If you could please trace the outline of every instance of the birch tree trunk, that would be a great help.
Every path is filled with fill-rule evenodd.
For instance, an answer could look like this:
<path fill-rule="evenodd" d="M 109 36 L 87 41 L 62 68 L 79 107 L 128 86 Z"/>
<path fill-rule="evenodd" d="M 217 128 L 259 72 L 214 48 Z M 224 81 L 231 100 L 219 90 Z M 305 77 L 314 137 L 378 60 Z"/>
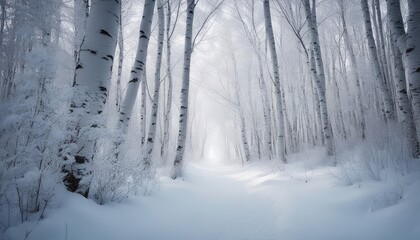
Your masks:
<path fill-rule="evenodd" d="M 77 64 L 78 58 L 78 54 L 80 53 L 80 49 L 83 39 L 85 35 L 86 25 L 87 19 L 89 15 L 89 1 L 87 0 L 74 0 L 74 15 L 73 13 L 74 21 L 74 39 L 75 43 L 74 50 L 74 58 L 75 64 Z"/>
<path fill-rule="evenodd" d="M 326 148 L 328 156 L 331 156 L 335 153 L 334 140 L 332 133 L 327 106 L 325 88 L 326 83 L 325 78 L 324 67 L 322 58 L 321 49 L 319 43 L 319 39 L 317 27 L 315 5 L 311 11 L 310 0 L 303 0 L 307 21 L 310 33 L 311 44 L 316 62 L 318 68 L 314 71 L 317 71 L 317 77 L 316 84 L 319 100 L 318 104 L 320 105 L 321 113 L 321 119 L 322 131 L 324 136 Z"/>
<path fill-rule="evenodd" d="M 159 103 L 160 83 L 161 79 L 160 75 L 162 59 L 163 46 L 165 26 L 164 25 L 164 13 L 162 0 L 158 0 L 158 5 L 157 9 L 158 15 L 158 46 L 156 62 L 154 92 L 152 102 L 152 108 L 151 117 L 149 123 L 149 130 L 147 139 L 146 144 L 146 151 L 145 156 L 143 159 L 143 165 L 145 170 L 149 169 L 151 162 L 151 156 L 154 146 L 156 134 L 157 119 L 158 113 Z"/>
<path fill-rule="evenodd" d="M 373 0 L 372 3 L 372 18 L 376 31 L 376 41 L 378 49 L 378 56 L 380 64 L 384 79 L 385 82 L 392 87 L 392 84 L 390 80 L 391 76 L 389 74 L 388 69 L 388 65 L 386 56 L 385 43 L 383 27 L 382 17 L 379 0 Z M 392 95 L 392 90 L 391 92 L 391 97 Z"/>
<path fill-rule="evenodd" d="M 108 89 L 112 72 L 113 61 L 118 37 L 120 2 L 113 0 L 92 0 L 92 5 L 90 15 L 87 21 L 86 33 L 81 48 L 78 62 L 76 68 L 73 86 L 75 92 L 70 110 L 70 120 L 68 126 L 68 130 L 74 134 L 67 140 L 71 145 L 67 153 L 64 157 L 64 161 L 62 169 L 65 174 L 63 181 L 69 191 L 79 193 L 86 197 L 88 196 L 90 184 L 92 176 L 92 161 L 95 155 L 94 148 L 97 137 L 95 133 L 102 127 L 100 117 L 107 99 Z"/>
<path fill-rule="evenodd" d="M 282 94 L 280 85 L 279 68 L 276 49 L 275 42 L 272 25 L 270 8 L 270 4 L 269 0 L 264 0 L 264 9 L 265 25 L 267 37 L 271 55 L 274 78 L 276 105 L 277 115 L 278 129 L 277 133 L 278 133 L 277 139 L 280 159 L 283 163 L 286 163 L 285 150 L 285 138 L 284 136 L 285 128 L 283 112 L 282 101 Z"/>
<path fill-rule="evenodd" d="M 171 127 L 170 129 L 171 118 L 172 100 L 173 86 L 172 75 L 171 52 L 172 54 L 171 45 L 171 14 L 172 14 L 170 2 L 168 0 L 167 5 L 166 30 L 166 69 L 167 79 L 168 85 L 166 106 L 164 114 L 164 125 L 163 129 L 164 133 L 163 139 L 161 147 L 161 154 L 166 160 L 166 155 L 169 142 Z"/>
<path fill-rule="evenodd" d="M 349 55 L 350 59 L 351 75 L 355 84 L 356 88 L 356 102 L 359 108 L 357 112 L 358 112 L 358 124 L 360 128 L 362 138 L 364 139 L 366 135 L 366 125 L 364 109 L 362 101 L 362 91 L 361 87 L 360 80 L 356 58 L 351 40 L 349 35 L 345 18 L 344 5 L 342 0 L 338 0 L 340 7 L 340 15 L 342 23 L 343 29 L 343 36 L 347 51 Z"/>
<path fill-rule="evenodd" d="M 256 53 L 258 62 L 259 70 L 259 85 L 263 107 L 264 127 L 264 144 L 266 144 L 267 150 L 267 154 L 270 160 L 271 158 L 272 160 L 272 154 L 273 150 L 272 143 L 272 138 L 271 115 L 272 117 L 269 97 L 269 93 L 268 88 L 266 84 L 266 80 L 264 76 L 264 73 L 261 55 L 259 48 L 258 51 L 256 48 Z"/>
<path fill-rule="evenodd" d="M 187 14 L 186 23 L 184 52 L 183 75 L 183 79 L 182 83 L 180 100 L 181 102 L 180 106 L 179 127 L 179 131 L 177 143 L 176 154 L 173 166 L 172 177 L 174 179 L 181 176 L 183 167 L 184 159 L 185 146 L 187 134 L 188 120 L 188 101 L 189 91 L 190 71 L 190 67 L 192 51 L 192 36 L 194 15 L 195 5 L 195 0 L 187 0 Z"/>
<path fill-rule="evenodd" d="M 120 10 L 120 23 L 118 41 L 119 50 L 118 67 L 117 78 L 116 85 L 117 83 L 116 96 L 116 105 L 118 109 L 119 112 L 120 110 L 120 108 L 122 96 L 121 86 L 122 70 L 123 65 L 124 61 L 124 38 L 123 34 L 122 15 Z"/>
<path fill-rule="evenodd" d="M 139 86 L 144 75 L 145 68 L 149 42 L 154 11 L 155 1 L 157 0 L 145 0 L 144 6 L 143 15 L 140 26 L 140 32 L 138 45 L 136 57 L 130 74 L 130 79 L 127 86 L 124 101 L 121 106 L 120 115 L 120 127 L 123 133 L 127 132 L 128 127 L 137 95 Z"/>
<path fill-rule="evenodd" d="M 245 118 L 244 110 L 241 101 L 240 93 L 241 91 L 238 76 L 237 67 L 237 63 L 236 58 L 234 53 L 232 57 L 232 58 L 234 66 L 234 74 L 235 80 L 234 84 L 235 88 L 235 99 L 236 101 L 239 114 L 240 122 L 240 128 L 242 145 L 245 156 L 245 161 L 248 162 L 251 160 L 251 155 L 250 150 L 249 143 L 247 139 L 247 132 Z"/>
<path fill-rule="evenodd" d="M 404 53 L 406 49 L 406 33 L 404 28 L 404 24 L 401 12 L 400 0 L 387 0 L 387 12 L 388 14 L 391 27 L 391 35 L 393 36 L 393 40 L 396 46 L 397 46 L 401 53 Z"/>
<path fill-rule="evenodd" d="M 410 147 L 411 155 L 416 158 L 419 156 L 419 142 L 418 142 L 412 108 L 408 95 L 405 72 L 405 68 L 403 62 L 403 55 L 402 53 L 405 49 L 401 46 L 401 39 L 406 39 L 404 25 L 401 13 L 400 4 L 399 0 L 387 0 L 387 6 L 388 14 L 391 27 L 391 36 L 393 49 L 394 63 L 394 76 L 396 84 L 396 88 L 398 108 L 397 107 L 399 120 L 403 125 L 408 141 Z"/>
<path fill-rule="evenodd" d="M 146 141 L 146 118 L 147 104 L 146 99 L 147 101 L 147 80 L 146 73 L 143 73 L 144 77 L 141 83 L 141 90 L 140 109 L 140 139 L 141 147 L 143 147 Z"/>
<path fill-rule="evenodd" d="M 417 131 L 417 137 L 420 142 L 420 2 L 417 0 L 408 0 L 408 6 L 409 12 L 407 24 L 407 33 L 405 54 L 406 64 L 406 74 L 408 79 L 409 85 L 409 96 L 410 94 L 414 118 Z"/>
<path fill-rule="evenodd" d="M 392 98 L 390 91 L 383 74 L 381 70 L 380 63 L 379 64 L 377 49 L 374 41 L 371 22 L 368 3 L 367 0 L 361 0 L 361 5 L 363 14 L 364 24 L 367 39 L 368 43 L 369 51 L 372 62 L 373 71 L 383 98 L 385 114 L 386 120 L 391 120 L 395 119 L 395 115 L 394 106 Z"/>

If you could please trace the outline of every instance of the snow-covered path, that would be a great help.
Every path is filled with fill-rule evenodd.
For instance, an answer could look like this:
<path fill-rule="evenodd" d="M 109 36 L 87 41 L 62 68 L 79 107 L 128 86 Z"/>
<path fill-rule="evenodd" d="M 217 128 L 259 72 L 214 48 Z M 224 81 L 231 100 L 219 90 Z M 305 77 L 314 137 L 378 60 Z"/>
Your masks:
<path fill-rule="evenodd" d="M 63 207 L 53 212 L 44 220 L 32 229 L 28 239 L 46 240 L 50 239 L 85 240 L 145 240 L 166 239 L 177 240 L 246 239 L 325 240 L 330 239 L 339 240 L 370 239 L 391 240 L 399 239 L 410 240 L 420 239 L 420 194 L 416 192 L 420 187 L 419 180 L 406 187 L 404 193 L 408 197 L 402 199 L 398 204 L 372 212 L 370 209 L 374 198 L 379 193 L 393 190 L 388 185 L 375 183 L 345 187 L 337 184 L 337 180 L 329 174 L 328 170 L 304 171 L 285 172 L 273 174 L 268 167 L 261 165 L 244 167 L 238 166 L 225 166 L 207 163 L 197 163 L 188 165 L 184 180 L 161 179 L 160 188 L 147 197 L 133 197 L 119 204 L 98 205 L 81 197 L 71 194 Z M 10 237 L 19 229 L 9 229 Z"/>

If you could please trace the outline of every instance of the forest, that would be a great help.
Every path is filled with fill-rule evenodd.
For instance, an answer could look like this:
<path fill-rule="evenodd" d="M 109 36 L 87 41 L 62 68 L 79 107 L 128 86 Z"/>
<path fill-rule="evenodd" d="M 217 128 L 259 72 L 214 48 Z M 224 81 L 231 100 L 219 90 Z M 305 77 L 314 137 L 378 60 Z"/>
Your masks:
<path fill-rule="evenodd" d="M 415 240 L 420 239 L 420 44 L 420 0 L 0 0 L 0 239 L 65 239 L 92 240 L 169 239 L 192 240 L 222 239 L 353 240 Z"/>

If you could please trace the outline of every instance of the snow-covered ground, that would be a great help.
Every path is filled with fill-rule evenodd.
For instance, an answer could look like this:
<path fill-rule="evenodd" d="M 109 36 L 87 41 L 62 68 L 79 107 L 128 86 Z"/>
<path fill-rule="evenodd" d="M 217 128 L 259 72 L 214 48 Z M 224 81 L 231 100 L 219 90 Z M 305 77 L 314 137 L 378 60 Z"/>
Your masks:
<path fill-rule="evenodd" d="M 303 164 L 290 164 L 283 171 L 274 173 L 267 164 L 257 163 L 246 166 L 233 165 L 227 166 L 220 163 L 198 162 L 189 164 L 186 168 L 185 178 L 174 181 L 167 178 L 159 179 L 160 187 L 149 196 L 132 197 L 118 204 L 98 205 L 77 195 L 66 193 L 66 199 L 61 207 L 48 213 L 46 218 L 37 223 L 31 223 L 8 229 L 5 239 L 25 239 L 25 228 L 29 229 L 27 239 L 46 240 L 50 239 L 83 240 L 143 240 L 168 239 L 175 240 L 242 239 L 329 240 L 356 240 L 416 240 L 420 239 L 420 179 L 417 173 L 401 178 L 398 184 L 393 181 L 373 182 L 365 181 L 348 186 L 343 185 L 334 175 L 335 168 L 309 168 Z"/>

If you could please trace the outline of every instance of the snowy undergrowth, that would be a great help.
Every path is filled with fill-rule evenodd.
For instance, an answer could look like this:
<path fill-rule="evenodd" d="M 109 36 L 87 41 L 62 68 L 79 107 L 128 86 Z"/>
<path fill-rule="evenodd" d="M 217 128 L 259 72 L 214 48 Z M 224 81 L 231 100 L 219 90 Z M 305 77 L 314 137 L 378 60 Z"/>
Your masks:
<path fill-rule="evenodd" d="M 61 186 L 56 183 L 61 182 L 61 170 L 59 164 L 56 160 L 59 150 L 57 142 L 61 142 L 65 134 L 63 130 L 64 126 L 63 115 L 63 107 L 67 101 L 70 90 L 61 84 L 67 80 L 65 77 L 55 78 L 56 74 L 64 75 L 66 69 L 57 70 L 57 66 L 67 59 L 60 49 L 52 49 L 40 47 L 36 47 L 26 54 L 26 71 L 18 74 L 15 97 L 0 103 L 0 219 L 0 232 L 4 231 L 9 227 L 28 221 L 41 219 L 45 210 L 49 207 L 58 190 Z M 50 56 L 58 54 L 64 55 L 57 63 Z"/>
<path fill-rule="evenodd" d="M 38 222 L 28 222 L 22 225 L 8 229 L 3 239 L 24 239 L 25 233 L 29 233 L 27 239 L 79 239 L 127 239 L 265 239 L 311 239 L 315 240 L 338 239 L 346 239 L 393 240 L 397 239 L 414 240 L 420 238 L 420 209 L 417 205 L 420 201 L 420 172 L 412 171 L 399 178 L 400 183 L 405 185 L 401 198 L 394 204 L 385 204 L 393 201 L 390 193 L 400 191 L 399 186 L 391 178 L 382 181 L 364 180 L 350 186 L 345 185 L 340 179 L 334 177 L 340 170 L 335 167 L 323 167 L 310 161 L 323 161 L 321 151 L 313 150 L 309 152 L 290 156 L 290 164 L 286 165 L 283 172 L 273 172 L 271 166 L 265 162 L 257 162 L 244 166 L 205 162 L 191 162 L 186 168 L 185 178 L 174 181 L 166 177 L 159 178 L 159 190 L 154 191 L 150 196 L 132 196 L 121 202 L 101 205 L 77 195 L 64 192 L 60 194 L 63 204 L 61 208 L 47 211 L 45 219 Z"/>
<path fill-rule="evenodd" d="M 403 138 L 397 128 L 387 127 L 386 131 L 380 127 L 370 130 L 365 141 L 348 141 L 337 144 L 337 156 L 328 159 L 323 148 L 308 149 L 299 153 L 288 155 L 288 165 L 282 165 L 272 161 L 261 161 L 243 166 L 235 165 L 223 165 L 223 161 L 209 162 L 193 161 L 194 155 L 189 156 L 190 160 L 184 178 L 174 181 L 166 177 L 155 178 L 155 176 L 168 176 L 169 168 L 162 167 L 161 163 L 156 163 L 152 172 L 147 175 L 139 174 L 138 164 L 141 160 L 139 149 L 134 147 L 136 141 L 131 141 L 122 149 L 123 159 L 116 167 L 111 158 L 106 158 L 108 145 L 100 145 L 98 158 L 92 187 L 93 199 L 85 199 L 78 195 L 69 193 L 62 188 L 46 191 L 54 194 L 54 201 L 42 213 L 45 218 L 39 221 L 39 215 L 33 216 L 21 225 L 8 227 L 1 239 L 184 239 L 350 239 L 393 239 L 417 240 L 420 236 L 420 192 L 420 162 L 409 157 Z M 26 174 L 24 178 L 37 175 Z M 30 189 L 31 185 L 21 185 Z M 49 184 L 55 186 L 53 181 Z"/>
<path fill-rule="evenodd" d="M 341 143 L 336 157 L 337 161 L 337 171 L 335 176 L 339 179 L 346 185 L 352 185 L 360 182 L 369 181 L 378 181 L 393 182 L 401 186 L 400 180 L 411 171 L 419 171 L 419 166 L 418 162 L 410 156 L 408 145 L 400 128 L 396 125 L 389 123 L 388 125 L 378 124 L 368 126 L 368 130 L 364 141 L 355 143 L 351 143 L 351 141 Z M 402 184 L 401 188 L 405 187 Z"/>

